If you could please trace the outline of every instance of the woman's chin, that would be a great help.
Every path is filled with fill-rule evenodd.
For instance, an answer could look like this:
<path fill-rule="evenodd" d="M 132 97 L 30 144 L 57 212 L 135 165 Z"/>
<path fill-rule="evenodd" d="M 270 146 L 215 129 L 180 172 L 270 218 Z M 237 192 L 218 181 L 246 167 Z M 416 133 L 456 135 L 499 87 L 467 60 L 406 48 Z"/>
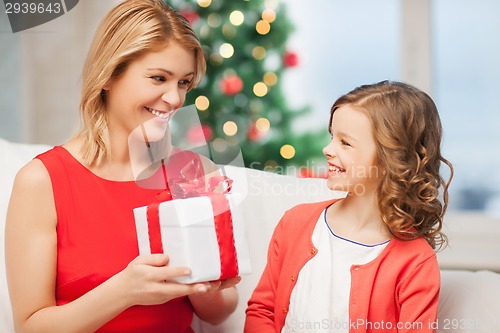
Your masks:
<path fill-rule="evenodd" d="M 147 134 L 147 141 L 151 143 L 158 142 L 162 140 L 165 136 L 165 132 L 159 131 L 148 131 Z"/>
<path fill-rule="evenodd" d="M 143 130 L 144 138 L 149 142 L 155 142 L 159 141 L 163 139 L 167 133 L 167 123 L 163 121 L 158 121 L 155 119 L 151 119 L 143 124 Z"/>

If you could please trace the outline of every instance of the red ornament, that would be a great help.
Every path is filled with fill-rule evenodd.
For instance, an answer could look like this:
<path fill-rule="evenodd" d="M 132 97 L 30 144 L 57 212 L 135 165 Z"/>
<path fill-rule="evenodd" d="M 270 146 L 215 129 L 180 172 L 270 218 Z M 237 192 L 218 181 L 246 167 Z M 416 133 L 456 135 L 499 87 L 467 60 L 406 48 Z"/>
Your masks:
<path fill-rule="evenodd" d="M 301 166 L 299 173 L 299 177 L 302 178 L 327 178 L 327 174 L 325 171 L 319 170 L 315 172 L 315 171 L 310 168 L 302 167 Z"/>
<path fill-rule="evenodd" d="M 248 130 L 248 139 L 251 141 L 257 141 L 261 139 L 265 136 L 267 132 L 262 131 L 258 130 L 254 122 L 253 124 L 251 124 Z"/>
<path fill-rule="evenodd" d="M 221 79 L 220 84 L 220 88 L 223 94 L 227 96 L 233 96 L 239 93 L 243 88 L 243 82 L 239 76 L 235 75 L 230 75 L 232 76 L 227 76 Z"/>
<path fill-rule="evenodd" d="M 181 10 L 180 12 L 182 16 L 183 16 L 189 21 L 190 25 L 194 25 L 195 22 L 199 20 L 200 17 L 197 12 L 196 12 L 191 9 L 187 9 L 185 10 Z"/>
<path fill-rule="evenodd" d="M 204 143 L 208 142 L 212 139 L 213 133 L 213 131 L 210 126 L 204 124 L 200 126 L 196 126 L 196 125 L 190 128 L 187 133 L 187 138 L 190 142 L 195 143 Z"/>
<path fill-rule="evenodd" d="M 298 66 L 299 62 L 299 58 L 297 54 L 297 53 L 288 51 L 290 52 L 286 52 L 283 59 L 284 65 L 287 67 L 294 67 Z"/>

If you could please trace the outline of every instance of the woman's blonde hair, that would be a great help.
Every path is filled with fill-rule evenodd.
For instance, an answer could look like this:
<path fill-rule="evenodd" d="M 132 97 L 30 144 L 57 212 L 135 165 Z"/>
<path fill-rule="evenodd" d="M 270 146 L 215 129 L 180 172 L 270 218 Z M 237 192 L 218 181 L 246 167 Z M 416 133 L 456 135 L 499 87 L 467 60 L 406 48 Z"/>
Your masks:
<path fill-rule="evenodd" d="M 437 108 L 430 96 L 415 87 L 399 82 L 383 81 L 375 84 L 361 86 L 341 97 L 335 102 L 331 109 L 330 124 L 334 113 L 340 106 L 347 105 L 362 108 L 371 121 L 377 146 L 378 164 L 384 172 L 377 193 L 382 219 L 394 236 L 400 239 L 407 240 L 423 237 L 434 248 L 440 248 L 446 245 L 446 236 L 441 232 L 443 219 L 448 203 L 448 190 L 453 174 L 452 164 L 441 155 L 442 126 Z M 441 162 L 450 168 L 450 177 L 446 182 L 440 174 Z M 439 192 L 441 188 L 442 202 Z"/>
<path fill-rule="evenodd" d="M 75 136 L 83 138 L 82 154 L 85 162 L 89 165 L 99 164 L 109 158 L 109 138 L 107 122 L 105 85 L 125 71 L 128 65 L 146 53 L 158 51 L 165 47 L 172 41 L 187 49 L 192 51 L 195 57 L 195 76 L 188 90 L 197 86 L 201 81 L 205 73 L 206 65 L 201 46 L 198 38 L 188 22 L 184 17 L 161 0 L 126 0 L 115 7 L 107 14 L 100 24 L 96 32 L 84 65 L 82 77 L 82 92 L 80 106 L 81 115 L 83 124 L 81 129 Z"/>

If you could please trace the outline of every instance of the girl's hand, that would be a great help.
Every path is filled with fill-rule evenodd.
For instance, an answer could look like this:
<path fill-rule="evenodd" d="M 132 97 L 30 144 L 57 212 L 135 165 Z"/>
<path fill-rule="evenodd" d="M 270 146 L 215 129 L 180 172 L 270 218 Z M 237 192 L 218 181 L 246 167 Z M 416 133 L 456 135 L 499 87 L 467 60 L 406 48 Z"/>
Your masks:
<path fill-rule="evenodd" d="M 191 273 L 189 269 L 185 267 L 175 267 L 165 266 L 168 262 L 168 257 L 163 254 L 154 254 L 150 255 L 141 255 L 136 258 L 121 272 L 114 276 L 116 282 L 121 293 L 125 293 L 126 301 L 129 306 L 136 305 L 151 305 L 164 303 L 178 297 L 196 294 L 206 294 L 211 287 L 211 283 L 181 284 L 170 280 L 173 278 L 190 275 Z"/>
<path fill-rule="evenodd" d="M 241 277 L 237 276 L 239 277 L 229 278 L 231 279 L 212 281 L 208 282 L 209 286 L 208 292 L 204 293 L 199 293 L 191 295 L 190 294 L 190 299 L 197 298 L 207 298 L 212 297 L 217 293 L 225 289 L 231 288 L 235 286 L 241 281 Z"/>
<path fill-rule="evenodd" d="M 189 295 L 189 298 L 196 314 L 199 318 L 214 325 L 221 323 L 224 320 L 235 310 L 238 302 L 238 294 L 235 285 L 241 281 L 241 277 L 237 277 L 220 281 L 213 281 L 209 282 L 210 288 L 207 293 L 198 293 Z"/>

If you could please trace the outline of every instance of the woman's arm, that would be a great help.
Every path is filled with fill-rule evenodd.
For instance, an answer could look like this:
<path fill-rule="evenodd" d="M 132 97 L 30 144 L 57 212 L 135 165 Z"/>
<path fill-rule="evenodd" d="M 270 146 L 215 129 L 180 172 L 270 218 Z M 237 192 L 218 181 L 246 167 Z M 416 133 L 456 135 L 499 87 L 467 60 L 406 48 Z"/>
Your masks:
<path fill-rule="evenodd" d="M 7 276 L 16 332 L 88 332 L 96 330 L 128 307 L 137 304 L 160 304 L 177 297 L 195 293 L 205 293 L 207 288 L 205 284 L 184 285 L 164 282 L 170 278 L 189 274 L 186 268 L 165 266 L 168 260 L 164 255 L 141 256 L 132 261 L 125 269 L 86 294 L 72 302 L 57 307 L 55 298 L 57 243 L 56 225 L 57 221 L 50 177 L 40 160 L 33 160 L 20 170 L 15 180 L 8 211 L 5 237 Z"/>

